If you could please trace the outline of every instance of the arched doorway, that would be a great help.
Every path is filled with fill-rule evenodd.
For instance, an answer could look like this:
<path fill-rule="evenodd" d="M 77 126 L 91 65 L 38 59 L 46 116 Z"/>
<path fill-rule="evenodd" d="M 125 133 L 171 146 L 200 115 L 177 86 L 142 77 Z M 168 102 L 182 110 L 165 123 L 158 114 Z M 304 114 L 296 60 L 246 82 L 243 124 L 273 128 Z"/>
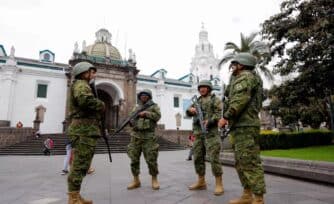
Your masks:
<path fill-rule="evenodd" d="M 105 116 L 105 127 L 109 130 L 117 128 L 120 120 L 120 101 L 122 101 L 123 92 L 116 85 L 109 81 L 98 81 L 96 82 L 96 86 L 99 98 L 104 102 L 106 107 Z"/>
<path fill-rule="evenodd" d="M 105 126 L 108 130 L 117 128 L 119 119 L 119 109 L 118 105 L 114 105 L 113 99 L 106 91 L 99 89 L 98 88 L 98 93 L 99 99 L 103 101 L 105 104 L 106 109 L 105 112 Z"/>

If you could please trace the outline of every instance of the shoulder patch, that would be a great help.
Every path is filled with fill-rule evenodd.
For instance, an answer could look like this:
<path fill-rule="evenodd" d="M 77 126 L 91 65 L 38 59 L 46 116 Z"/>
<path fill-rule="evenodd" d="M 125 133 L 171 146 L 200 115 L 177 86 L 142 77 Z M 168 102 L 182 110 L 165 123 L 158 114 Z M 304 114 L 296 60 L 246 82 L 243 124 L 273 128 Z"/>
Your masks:
<path fill-rule="evenodd" d="M 238 83 L 238 85 L 237 83 L 235 89 L 236 87 L 236 91 L 241 91 L 239 90 L 243 89 L 242 85 Z"/>

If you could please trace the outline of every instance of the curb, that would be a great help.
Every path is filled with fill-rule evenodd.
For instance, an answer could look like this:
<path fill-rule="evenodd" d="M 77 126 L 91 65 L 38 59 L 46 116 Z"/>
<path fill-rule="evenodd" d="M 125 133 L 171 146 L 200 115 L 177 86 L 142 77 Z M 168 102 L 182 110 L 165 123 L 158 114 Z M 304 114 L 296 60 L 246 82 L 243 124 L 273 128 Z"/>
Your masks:
<path fill-rule="evenodd" d="M 290 159 L 271 157 L 267 157 L 261 156 L 261 158 L 265 172 L 270 173 L 277 174 L 285 176 L 293 177 L 301 179 L 305 179 L 318 182 L 322 182 L 332 184 L 334 184 L 334 163 L 330 162 L 324 162 L 304 160 Z M 232 166 L 234 166 L 235 161 L 234 160 L 234 153 L 221 153 L 220 157 L 222 164 Z"/>

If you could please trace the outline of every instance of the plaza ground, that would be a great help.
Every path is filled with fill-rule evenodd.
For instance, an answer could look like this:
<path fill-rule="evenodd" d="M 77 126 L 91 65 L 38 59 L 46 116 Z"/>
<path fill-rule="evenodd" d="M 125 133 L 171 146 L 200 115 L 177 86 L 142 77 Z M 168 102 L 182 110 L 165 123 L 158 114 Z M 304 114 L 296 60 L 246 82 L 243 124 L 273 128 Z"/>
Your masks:
<path fill-rule="evenodd" d="M 142 157 L 141 166 L 142 172 L 140 176 L 142 185 L 140 188 L 130 191 L 125 188 L 132 179 L 129 166 L 129 159 L 125 153 L 113 154 L 113 163 L 109 163 L 107 155 L 103 154 L 95 155 L 93 162 L 96 172 L 92 175 L 88 175 L 84 180 L 82 190 L 82 195 L 93 200 L 95 204 L 191 204 L 226 204 L 229 200 L 238 196 L 242 190 L 234 167 L 223 166 L 224 174 L 224 182 L 225 192 L 223 196 L 217 196 L 213 195 L 214 185 L 214 178 L 212 175 L 210 165 L 207 165 L 207 172 L 206 176 L 208 184 L 208 189 L 201 191 L 189 191 L 187 187 L 194 182 L 197 178 L 195 174 L 192 161 L 185 161 L 188 153 L 187 149 L 181 151 L 168 151 L 160 152 L 159 157 L 159 167 L 160 171 L 159 178 L 161 189 L 157 191 L 151 190 L 151 178 L 148 173 L 146 164 Z M 0 190 L 1 194 L 0 199 L 0 204 L 62 204 L 67 203 L 67 197 L 66 176 L 60 175 L 63 165 L 64 156 L 0 156 Z M 334 197 L 334 186 L 266 174 L 265 176 L 268 192 L 265 196 L 266 203 L 271 204 L 326 204 L 333 203 Z"/>

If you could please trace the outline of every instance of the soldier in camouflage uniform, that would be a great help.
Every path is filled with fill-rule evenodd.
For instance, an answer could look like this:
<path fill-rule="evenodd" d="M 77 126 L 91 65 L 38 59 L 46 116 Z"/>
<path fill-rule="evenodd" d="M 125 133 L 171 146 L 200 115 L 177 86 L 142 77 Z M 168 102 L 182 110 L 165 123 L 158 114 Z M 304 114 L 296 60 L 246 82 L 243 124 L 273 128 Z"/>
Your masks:
<path fill-rule="evenodd" d="M 67 133 L 74 149 L 74 156 L 71 169 L 68 178 L 69 204 L 92 204 L 93 202 L 89 200 L 85 200 L 81 197 L 80 192 L 81 184 L 83 179 L 86 175 L 91 163 L 98 138 L 101 136 L 99 127 L 100 123 L 100 117 L 103 113 L 105 109 L 105 106 L 103 102 L 95 97 L 89 84 L 89 80 L 91 79 L 90 73 L 90 69 L 95 69 L 92 64 L 85 62 L 80 62 L 73 67 L 73 74 L 75 79 L 71 87 L 71 94 L 69 100 L 69 114 L 71 122 L 68 128 Z"/>
<path fill-rule="evenodd" d="M 224 191 L 222 179 L 222 173 L 223 175 L 222 167 L 219 156 L 221 149 L 221 140 L 218 134 L 218 127 L 217 125 L 220 118 L 222 104 L 220 99 L 213 94 L 211 94 L 212 88 L 212 83 L 208 80 L 201 80 L 198 86 L 198 90 L 201 96 L 199 97 L 198 101 L 200 105 L 203 112 L 204 119 L 204 123 L 207 129 L 207 134 L 203 135 L 201 132 L 201 128 L 197 114 L 194 104 L 186 111 L 186 114 L 193 117 L 193 131 L 196 138 L 193 145 L 195 170 L 198 175 L 198 181 L 189 187 L 190 190 L 195 190 L 206 189 L 207 185 L 205 179 L 205 155 L 208 154 L 209 160 L 211 164 L 212 172 L 216 180 L 216 184 L 214 194 L 217 195 L 222 195 Z"/>
<path fill-rule="evenodd" d="M 137 188 L 141 185 L 139 177 L 140 169 L 140 158 L 142 151 L 145 159 L 149 169 L 149 173 L 152 177 L 152 189 L 157 190 L 161 187 L 157 179 L 158 171 L 158 166 L 157 162 L 159 145 L 157 142 L 157 138 L 155 135 L 155 129 L 158 121 L 161 117 L 160 109 L 157 104 L 153 103 L 152 98 L 152 94 L 150 90 L 146 89 L 138 93 L 137 97 L 139 102 L 138 106 L 134 108 L 133 112 L 143 107 L 143 105 L 152 104 L 147 109 L 139 113 L 138 117 L 131 121 L 131 140 L 127 150 L 128 155 L 131 160 L 131 171 L 133 175 L 134 179 L 127 187 L 129 190 Z"/>
<path fill-rule="evenodd" d="M 244 189 L 242 196 L 239 198 L 228 202 L 231 204 L 264 204 L 263 194 L 266 192 L 264 178 L 264 173 L 260 158 L 260 151 L 259 146 L 256 142 L 255 137 L 259 135 L 260 129 L 259 112 L 262 105 L 262 94 L 263 90 L 262 85 L 262 81 L 258 74 L 254 70 L 256 63 L 256 58 L 248 53 L 238 53 L 231 62 L 231 66 L 233 73 L 233 77 L 235 77 L 230 86 L 228 97 L 227 108 L 223 116 L 219 121 L 219 127 L 223 127 L 229 123 L 235 155 L 235 165 L 239 178 Z M 255 196 L 253 199 L 253 193 Z"/>

